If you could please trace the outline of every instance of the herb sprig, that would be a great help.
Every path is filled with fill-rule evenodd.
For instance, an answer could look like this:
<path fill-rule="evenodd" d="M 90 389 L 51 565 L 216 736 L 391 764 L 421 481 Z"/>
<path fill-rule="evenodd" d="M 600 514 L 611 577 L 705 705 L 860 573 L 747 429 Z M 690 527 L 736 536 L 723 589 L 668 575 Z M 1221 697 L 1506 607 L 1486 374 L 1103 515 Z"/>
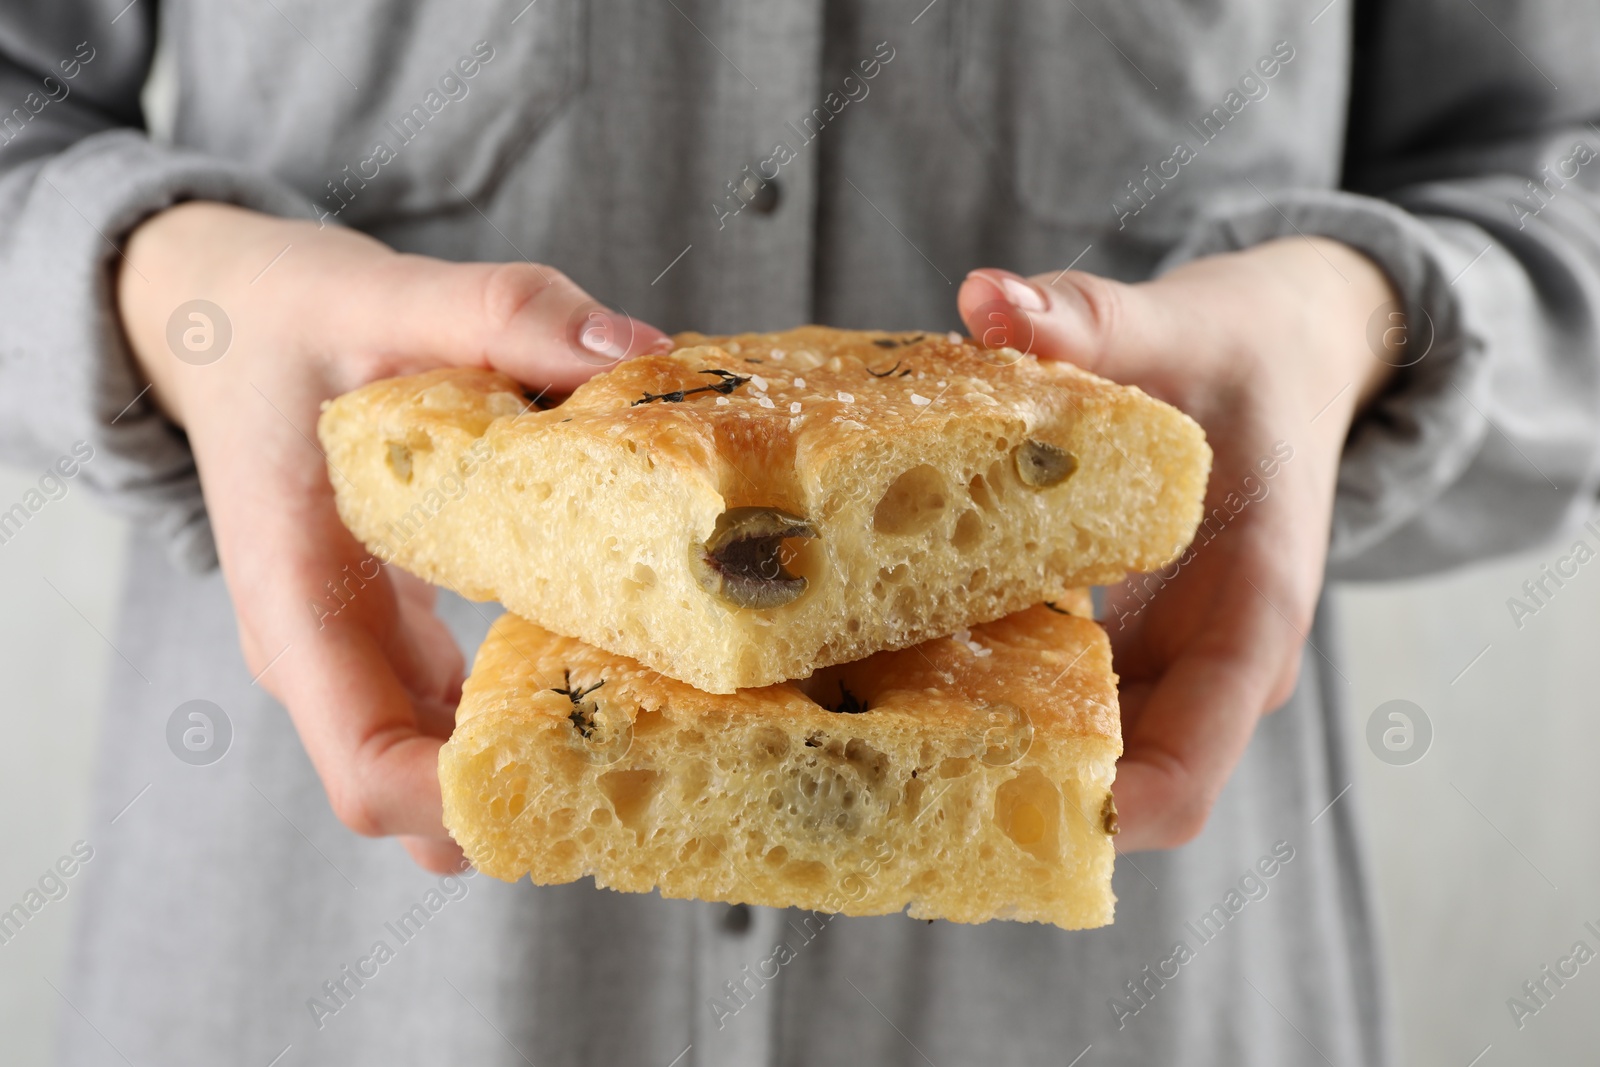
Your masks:
<path fill-rule="evenodd" d="M 728 395 L 740 386 L 749 382 L 751 377 L 738 375 L 724 369 L 706 369 L 699 373 L 719 376 L 721 380 L 713 384 L 695 388 L 671 391 L 660 394 L 653 394 L 647 391 L 642 398 L 633 401 L 631 407 L 659 401 L 670 403 L 678 403 L 684 401 L 688 396 L 701 393 L 712 392 Z"/>
<path fill-rule="evenodd" d="M 606 683 L 603 679 L 586 688 L 574 689 L 570 679 L 570 669 L 565 669 L 564 674 L 565 687 L 554 687 L 550 691 L 567 696 L 573 707 L 568 717 L 575 727 L 585 739 L 589 738 L 595 727 L 590 708 L 584 705 L 585 698 Z"/>

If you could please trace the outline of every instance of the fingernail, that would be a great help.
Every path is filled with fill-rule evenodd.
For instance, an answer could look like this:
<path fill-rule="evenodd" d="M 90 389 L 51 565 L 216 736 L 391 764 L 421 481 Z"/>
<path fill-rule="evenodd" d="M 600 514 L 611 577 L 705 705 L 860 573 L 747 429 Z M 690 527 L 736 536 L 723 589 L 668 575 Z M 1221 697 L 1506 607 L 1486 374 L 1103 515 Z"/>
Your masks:
<path fill-rule="evenodd" d="M 1022 310 L 1038 312 L 1046 310 L 1049 302 L 1042 290 L 1026 279 L 1010 271 L 994 268 L 985 268 L 970 273 L 969 277 L 977 276 L 996 285 L 1007 302 Z"/>
<path fill-rule="evenodd" d="M 1026 311 L 1044 311 L 1048 306 L 1048 302 L 1043 291 L 1025 279 L 1010 272 L 1001 272 L 1001 286 L 1008 300 L 1016 306 Z"/>
<path fill-rule="evenodd" d="M 632 325 L 634 331 L 633 335 L 635 340 L 631 348 L 634 355 L 662 354 L 671 351 L 675 346 L 671 337 L 653 326 L 630 317 L 627 321 Z"/>
<path fill-rule="evenodd" d="M 597 307 L 582 309 L 582 316 L 575 316 L 573 327 L 576 352 L 583 361 L 610 364 L 627 358 L 670 351 L 672 344 L 671 338 L 654 327 L 628 316 Z"/>

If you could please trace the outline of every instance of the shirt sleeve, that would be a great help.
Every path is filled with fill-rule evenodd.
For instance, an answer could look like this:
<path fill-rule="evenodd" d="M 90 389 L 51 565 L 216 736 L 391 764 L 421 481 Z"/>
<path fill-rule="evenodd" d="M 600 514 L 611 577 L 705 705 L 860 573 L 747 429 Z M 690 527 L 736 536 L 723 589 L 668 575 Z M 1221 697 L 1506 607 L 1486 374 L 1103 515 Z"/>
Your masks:
<path fill-rule="evenodd" d="M 1267 188 L 1211 207 L 1160 267 L 1281 237 L 1320 235 L 1344 241 L 1381 265 L 1396 288 L 1405 318 L 1408 366 L 1351 429 L 1339 473 L 1329 555 L 1331 578 L 1376 579 L 1415 575 L 1529 547 L 1567 530 L 1592 513 L 1600 480 L 1600 127 L 1600 68 L 1589 53 L 1600 36 L 1600 7 L 1543 0 L 1409 0 L 1356 6 L 1352 94 L 1343 189 Z"/>
<path fill-rule="evenodd" d="M 39 0 L 0 7 L 0 110 L 0 150 L 0 297 L 8 340 L 0 355 L 0 460 L 43 469 L 65 456 L 74 460 L 76 481 L 164 539 L 174 562 L 194 570 L 215 565 L 215 552 L 192 456 L 183 433 L 156 410 L 124 338 L 114 303 L 121 242 L 141 221 L 181 200 L 220 200 L 275 214 L 311 217 L 305 199 L 272 178 L 216 158 L 152 142 L 145 131 L 139 96 L 152 61 L 156 13 L 154 3 L 127 4 L 125 0 Z"/>

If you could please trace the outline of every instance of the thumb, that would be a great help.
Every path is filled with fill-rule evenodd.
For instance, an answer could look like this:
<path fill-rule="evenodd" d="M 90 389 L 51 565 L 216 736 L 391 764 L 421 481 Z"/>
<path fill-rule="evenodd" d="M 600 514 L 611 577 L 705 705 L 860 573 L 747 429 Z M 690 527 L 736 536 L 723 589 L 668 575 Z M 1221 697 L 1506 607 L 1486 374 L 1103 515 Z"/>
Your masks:
<path fill-rule="evenodd" d="M 1120 382 L 1137 384 L 1153 372 L 1163 353 L 1172 351 L 1164 335 L 1166 312 L 1141 288 L 1084 272 L 1072 271 L 1024 277 L 1000 268 L 984 268 L 970 272 L 958 292 L 958 309 L 973 338 L 988 348 L 1008 347 L 1046 359 L 1059 359 Z"/>
<path fill-rule="evenodd" d="M 528 385 L 564 392 L 622 360 L 650 352 L 670 351 L 672 340 L 657 328 L 602 305 L 558 270 L 532 263 L 455 263 L 422 256 L 399 254 L 361 278 L 353 295 L 337 313 L 335 336 L 379 358 L 378 377 L 412 373 L 444 365 L 479 367 L 500 371 Z"/>

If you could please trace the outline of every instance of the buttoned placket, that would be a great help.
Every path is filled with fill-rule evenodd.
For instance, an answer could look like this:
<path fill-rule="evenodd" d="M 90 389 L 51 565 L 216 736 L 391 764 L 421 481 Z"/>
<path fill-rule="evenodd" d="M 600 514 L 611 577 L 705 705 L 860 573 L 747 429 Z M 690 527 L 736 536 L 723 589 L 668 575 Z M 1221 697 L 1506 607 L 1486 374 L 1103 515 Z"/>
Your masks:
<path fill-rule="evenodd" d="M 709 62 L 723 65 L 724 85 L 705 106 L 715 109 L 711 155 L 716 161 L 716 185 L 705 190 L 705 256 L 692 269 L 714 271 L 716 322 L 701 327 L 715 331 L 770 329 L 802 324 L 812 319 L 815 202 L 820 146 L 803 142 L 796 131 L 804 116 L 821 103 L 821 70 L 823 59 L 823 4 L 770 1 L 740 7 L 740 16 L 719 25 Z M 697 986 L 691 1031 L 693 1045 L 680 1067 L 758 1067 L 776 1062 L 775 1027 L 781 996 L 781 982 L 770 959 L 782 935 L 784 911 L 743 905 L 707 904 L 696 909 L 693 972 Z"/>
<path fill-rule="evenodd" d="M 700 277 L 692 289 L 714 291 L 712 320 L 699 327 L 714 332 L 782 328 L 812 320 L 817 176 L 822 146 L 806 136 L 803 118 L 822 103 L 823 4 L 769 0 L 741 7 L 738 16 L 704 28 L 712 37 L 706 61 L 719 71 L 704 104 L 711 114 L 701 127 L 711 133 L 698 172 L 712 176 L 704 195 L 701 235 L 682 264 Z M 692 973 L 696 984 L 691 1027 L 692 1046 L 678 1067 L 758 1067 L 776 1062 L 775 1026 L 782 994 L 781 977 L 771 959 L 783 935 L 785 911 L 742 905 L 707 904 L 696 907 Z"/>

